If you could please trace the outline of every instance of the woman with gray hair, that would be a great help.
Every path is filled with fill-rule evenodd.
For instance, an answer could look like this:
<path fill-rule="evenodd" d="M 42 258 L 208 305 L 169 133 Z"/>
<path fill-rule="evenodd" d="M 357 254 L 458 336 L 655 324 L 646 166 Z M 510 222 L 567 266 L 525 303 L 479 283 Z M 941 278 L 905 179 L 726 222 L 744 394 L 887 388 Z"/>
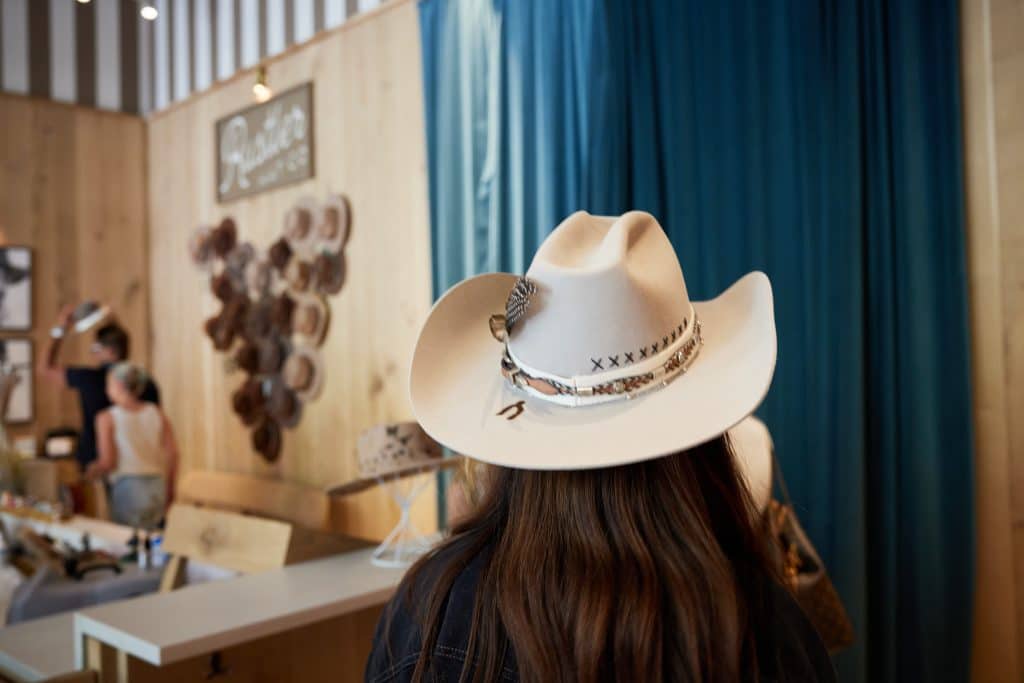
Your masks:
<path fill-rule="evenodd" d="M 176 442 L 171 424 L 159 406 L 140 399 L 148 381 L 147 373 L 138 366 L 124 362 L 113 365 L 107 376 L 106 391 L 113 405 L 96 416 L 98 458 L 87 469 L 88 476 L 107 475 L 110 479 L 110 497 L 111 517 L 116 522 L 138 528 L 151 529 L 157 526 L 173 498 L 178 455 Z"/>

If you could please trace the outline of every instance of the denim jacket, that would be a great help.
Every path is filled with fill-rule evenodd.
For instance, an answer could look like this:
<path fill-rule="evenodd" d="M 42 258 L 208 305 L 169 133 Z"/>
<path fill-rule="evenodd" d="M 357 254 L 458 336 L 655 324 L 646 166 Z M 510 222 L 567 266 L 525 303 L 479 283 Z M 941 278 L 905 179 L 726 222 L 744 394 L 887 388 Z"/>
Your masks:
<path fill-rule="evenodd" d="M 771 597 L 776 617 L 772 633 L 758 635 L 758 643 L 769 645 L 778 656 L 778 660 L 761 662 L 762 682 L 797 681 L 801 683 L 832 683 L 837 679 L 831 662 L 820 639 L 792 597 L 782 587 L 774 586 Z M 396 683 L 410 681 L 421 651 L 420 629 L 407 603 L 408 588 L 404 581 L 381 617 L 376 630 L 372 651 L 365 670 L 364 680 L 368 683 Z M 465 661 L 476 588 L 487 552 L 474 559 L 457 578 L 447 598 L 442 623 L 426 677 L 427 681 L 455 683 L 459 680 Z M 437 575 L 449 560 L 443 553 L 430 560 L 419 585 L 412 588 L 412 601 L 422 604 L 431 589 L 432 577 Z M 503 666 L 503 681 L 518 681 L 518 676 L 514 656 L 508 653 Z"/>

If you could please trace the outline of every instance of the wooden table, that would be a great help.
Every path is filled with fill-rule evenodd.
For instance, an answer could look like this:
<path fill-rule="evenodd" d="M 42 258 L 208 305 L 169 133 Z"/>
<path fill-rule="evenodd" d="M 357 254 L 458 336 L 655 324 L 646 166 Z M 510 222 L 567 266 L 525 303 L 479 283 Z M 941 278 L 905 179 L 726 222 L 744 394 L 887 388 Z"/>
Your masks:
<path fill-rule="evenodd" d="M 0 512 L 0 523 L 4 524 L 12 537 L 16 537 L 18 529 L 26 526 L 36 532 L 66 543 L 73 548 L 82 550 L 84 536 L 88 534 L 91 547 L 95 550 L 103 550 L 117 557 L 123 556 L 130 551 L 129 542 L 133 533 L 132 528 L 109 521 L 77 515 L 65 520 L 47 520 L 25 515 L 15 514 L 5 510 Z M 188 565 L 187 580 L 188 584 L 195 584 L 234 577 L 237 572 L 206 563 L 193 561 Z"/>
<path fill-rule="evenodd" d="M 372 548 L 366 549 L 229 580 L 190 586 L 170 593 L 156 594 L 81 610 L 74 615 L 75 666 L 100 671 L 100 681 L 201 681 L 212 674 L 220 681 L 360 681 L 379 613 L 400 582 L 405 570 L 375 568 L 370 562 Z"/>
<path fill-rule="evenodd" d="M 128 548 L 128 542 L 132 535 L 132 529 L 112 522 L 77 515 L 65 520 L 47 520 L 31 516 L 18 514 L 3 510 L 0 514 L 0 519 L 7 527 L 12 536 L 16 535 L 18 529 L 24 526 L 28 526 L 38 533 L 47 535 L 59 541 L 63 541 L 77 549 L 81 549 L 83 535 L 89 534 L 91 547 L 98 550 L 104 550 L 116 555 L 124 554 Z"/>

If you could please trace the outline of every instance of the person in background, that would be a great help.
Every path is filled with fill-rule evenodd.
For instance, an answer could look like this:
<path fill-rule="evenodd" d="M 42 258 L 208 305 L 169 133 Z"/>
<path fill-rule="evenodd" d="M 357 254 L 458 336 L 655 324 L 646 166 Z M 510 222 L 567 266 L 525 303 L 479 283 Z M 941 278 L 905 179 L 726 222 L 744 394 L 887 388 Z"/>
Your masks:
<path fill-rule="evenodd" d="M 77 458 L 84 471 L 97 457 L 96 437 L 94 427 L 97 414 L 111 406 L 106 391 L 106 379 L 108 371 L 113 364 L 127 360 L 130 352 L 130 338 L 126 330 L 115 322 L 105 324 L 97 329 L 91 351 L 98 364 L 94 366 L 62 366 L 58 360 L 64 337 L 72 323 L 73 306 L 67 306 L 62 310 L 51 334 L 50 342 L 42 358 L 39 374 L 55 386 L 72 389 L 78 392 L 82 415 L 82 424 L 77 453 Z M 141 394 L 140 400 L 160 405 L 159 388 L 152 380 L 148 380 Z"/>
<path fill-rule="evenodd" d="M 136 528 L 151 529 L 156 527 L 173 498 L 178 459 L 177 445 L 171 424 L 158 405 L 141 399 L 149 378 L 143 369 L 129 363 L 118 363 L 111 368 L 106 378 L 106 391 L 112 405 L 96 415 L 95 424 L 99 457 L 89 465 L 86 474 L 91 477 L 108 476 L 110 481 L 110 508 L 113 521 Z"/>

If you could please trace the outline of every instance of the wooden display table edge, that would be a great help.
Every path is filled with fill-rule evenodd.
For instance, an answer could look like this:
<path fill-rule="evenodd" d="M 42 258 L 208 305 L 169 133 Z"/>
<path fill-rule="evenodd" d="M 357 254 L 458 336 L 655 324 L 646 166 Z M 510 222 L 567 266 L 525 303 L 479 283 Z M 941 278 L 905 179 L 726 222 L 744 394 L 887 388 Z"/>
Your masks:
<path fill-rule="evenodd" d="M 75 667 L 97 670 L 101 681 L 169 681 L 215 673 L 222 659 L 236 672 L 247 670 L 267 672 L 268 667 L 280 667 L 279 680 L 334 680 L 359 680 L 379 613 L 398 587 L 405 570 L 376 568 L 370 562 L 371 548 L 223 581 L 207 583 L 81 610 L 74 615 Z M 331 671 L 334 678 L 321 678 L 321 671 Z M 268 658 L 268 651 L 277 651 L 274 658 Z"/>

